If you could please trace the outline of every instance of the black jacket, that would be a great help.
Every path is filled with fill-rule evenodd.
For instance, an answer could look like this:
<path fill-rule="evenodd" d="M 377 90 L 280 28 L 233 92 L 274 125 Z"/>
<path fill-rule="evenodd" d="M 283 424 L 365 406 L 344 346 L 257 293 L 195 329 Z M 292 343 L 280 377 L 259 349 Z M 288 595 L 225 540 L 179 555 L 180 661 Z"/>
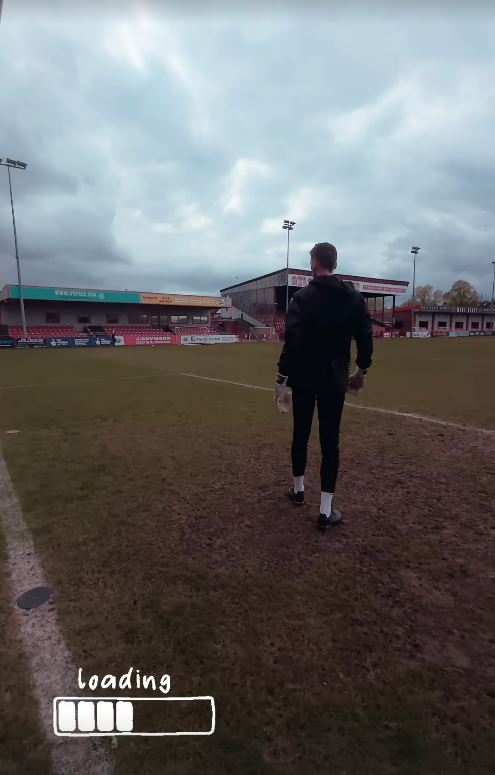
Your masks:
<path fill-rule="evenodd" d="M 363 297 L 350 282 L 343 281 L 333 275 L 314 279 L 306 287 L 295 293 L 290 303 L 287 315 L 283 349 L 278 365 L 279 373 L 288 377 L 288 386 L 318 389 L 331 388 L 346 392 L 350 366 L 351 338 L 355 338 L 357 346 L 356 364 L 362 369 L 367 369 L 372 363 L 373 344 L 371 319 Z"/>

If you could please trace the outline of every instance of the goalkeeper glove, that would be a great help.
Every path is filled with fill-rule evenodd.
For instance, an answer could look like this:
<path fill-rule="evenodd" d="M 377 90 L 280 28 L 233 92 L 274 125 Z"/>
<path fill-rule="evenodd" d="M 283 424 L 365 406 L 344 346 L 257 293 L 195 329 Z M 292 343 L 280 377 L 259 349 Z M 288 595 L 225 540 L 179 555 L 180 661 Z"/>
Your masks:
<path fill-rule="evenodd" d="M 358 395 L 365 386 L 366 382 L 366 372 L 357 367 L 353 373 L 348 379 L 348 387 L 347 392 L 353 395 Z"/>
<path fill-rule="evenodd" d="M 289 411 L 291 399 L 291 393 L 290 388 L 287 387 L 287 381 L 288 377 L 280 374 L 277 374 L 274 399 L 276 403 L 278 411 L 282 414 L 287 414 Z"/>

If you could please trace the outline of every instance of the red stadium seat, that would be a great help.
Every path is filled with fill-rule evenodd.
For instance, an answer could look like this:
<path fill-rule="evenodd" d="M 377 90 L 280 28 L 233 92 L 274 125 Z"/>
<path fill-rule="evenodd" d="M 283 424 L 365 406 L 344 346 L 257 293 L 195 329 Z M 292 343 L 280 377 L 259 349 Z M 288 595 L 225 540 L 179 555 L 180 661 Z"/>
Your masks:
<path fill-rule="evenodd" d="M 80 336 L 80 333 L 72 326 L 55 325 L 48 325 L 41 325 L 27 326 L 27 334 L 29 338 L 72 337 Z M 10 336 L 14 338 L 21 338 L 24 336 L 22 326 L 9 326 L 8 331 Z"/>

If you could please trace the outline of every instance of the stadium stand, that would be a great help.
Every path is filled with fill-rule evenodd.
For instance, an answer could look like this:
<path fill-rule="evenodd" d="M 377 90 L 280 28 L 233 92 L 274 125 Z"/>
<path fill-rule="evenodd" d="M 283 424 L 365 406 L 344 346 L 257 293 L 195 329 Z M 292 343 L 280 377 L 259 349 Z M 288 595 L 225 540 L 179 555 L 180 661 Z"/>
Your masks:
<path fill-rule="evenodd" d="M 392 327 L 391 323 L 383 322 L 380 320 L 371 316 L 371 318 L 373 329 L 373 336 L 379 338 L 384 336 L 385 331 L 391 331 Z"/>
<path fill-rule="evenodd" d="M 283 338 L 285 330 L 285 314 L 277 311 L 274 323 L 275 328 L 276 332 L 280 339 Z"/>
<path fill-rule="evenodd" d="M 27 334 L 29 338 L 72 337 L 86 336 L 84 334 L 78 331 L 72 326 L 52 324 L 51 325 L 27 326 Z M 21 326 L 8 326 L 8 335 L 15 339 L 23 338 L 24 334 Z"/>
<path fill-rule="evenodd" d="M 217 323 L 218 329 L 216 333 L 220 334 L 237 335 L 242 340 L 249 338 L 249 333 L 252 328 L 252 325 L 246 321 L 240 318 L 232 319 L 224 319 L 222 321 Z"/>
<path fill-rule="evenodd" d="M 104 326 L 104 333 L 108 335 L 114 333 L 118 335 L 135 334 L 148 335 L 152 333 L 163 333 L 163 329 L 149 325 L 139 324 L 122 325 L 116 324 L 114 325 L 108 325 Z"/>
<path fill-rule="evenodd" d="M 252 341 L 278 341 L 279 337 L 276 331 L 274 326 L 270 326 L 256 327 L 253 326 L 249 332 L 249 339 Z"/>
<path fill-rule="evenodd" d="M 172 333 L 179 335 L 213 335 L 218 334 L 218 330 L 213 327 L 205 326 L 171 326 Z"/>
<path fill-rule="evenodd" d="M 229 326 L 228 333 L 245 334 L 247 338 L 252 339 L 254 338 L 262 340 L 268 336 L 271 341 L 282 338 L 285 330 L 285 314 L 277 311 L 273 309 L 259 309 L 255 314 L 256 321 L 259 321 L 259 325 L 254 325 L 248 322 L 243 319 L 237 318 L 233 327 Z"/>
<path fill-rule="evenodd" d="M 90 335 L 107 334 L 107 332 L 104 326 L 102 325 L 87 325 L 84 329 L 85 332 Z"/>
<path fill-rule="evenodd" d="M 139 324 L 117 325 L 105 325 L 105 334 L 112 334 L 114 331 L 116 335 L 137 334 L 148 335 L 154 333 L 161 333 L 169 329 L 159 328 L 155 326 Z M 219 328 L 219 323 L 211 326 L 192 326 L 194 325 L 177 326 L 171 325 L 170 332 L 177 335 L 213 335 L 226 332 Z"/>

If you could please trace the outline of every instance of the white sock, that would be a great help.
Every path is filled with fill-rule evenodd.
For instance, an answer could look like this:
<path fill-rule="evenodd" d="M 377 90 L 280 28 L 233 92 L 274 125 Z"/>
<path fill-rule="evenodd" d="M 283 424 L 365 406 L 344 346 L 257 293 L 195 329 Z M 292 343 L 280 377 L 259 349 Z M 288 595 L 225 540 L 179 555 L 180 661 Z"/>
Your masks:
<path fill-rule="evenodd" d="M 304 491 L 304 476 L 300 476 L 298 477 L 294 477 L 294 493 L 300 492 Z"/>
<path fill-rule="evenodd" d="M 331 515 L 332 507 L 332 502 L 334 493 L 330 493 L 321 491 L 321 498 L 320 513 L 328 517 Z"/>

